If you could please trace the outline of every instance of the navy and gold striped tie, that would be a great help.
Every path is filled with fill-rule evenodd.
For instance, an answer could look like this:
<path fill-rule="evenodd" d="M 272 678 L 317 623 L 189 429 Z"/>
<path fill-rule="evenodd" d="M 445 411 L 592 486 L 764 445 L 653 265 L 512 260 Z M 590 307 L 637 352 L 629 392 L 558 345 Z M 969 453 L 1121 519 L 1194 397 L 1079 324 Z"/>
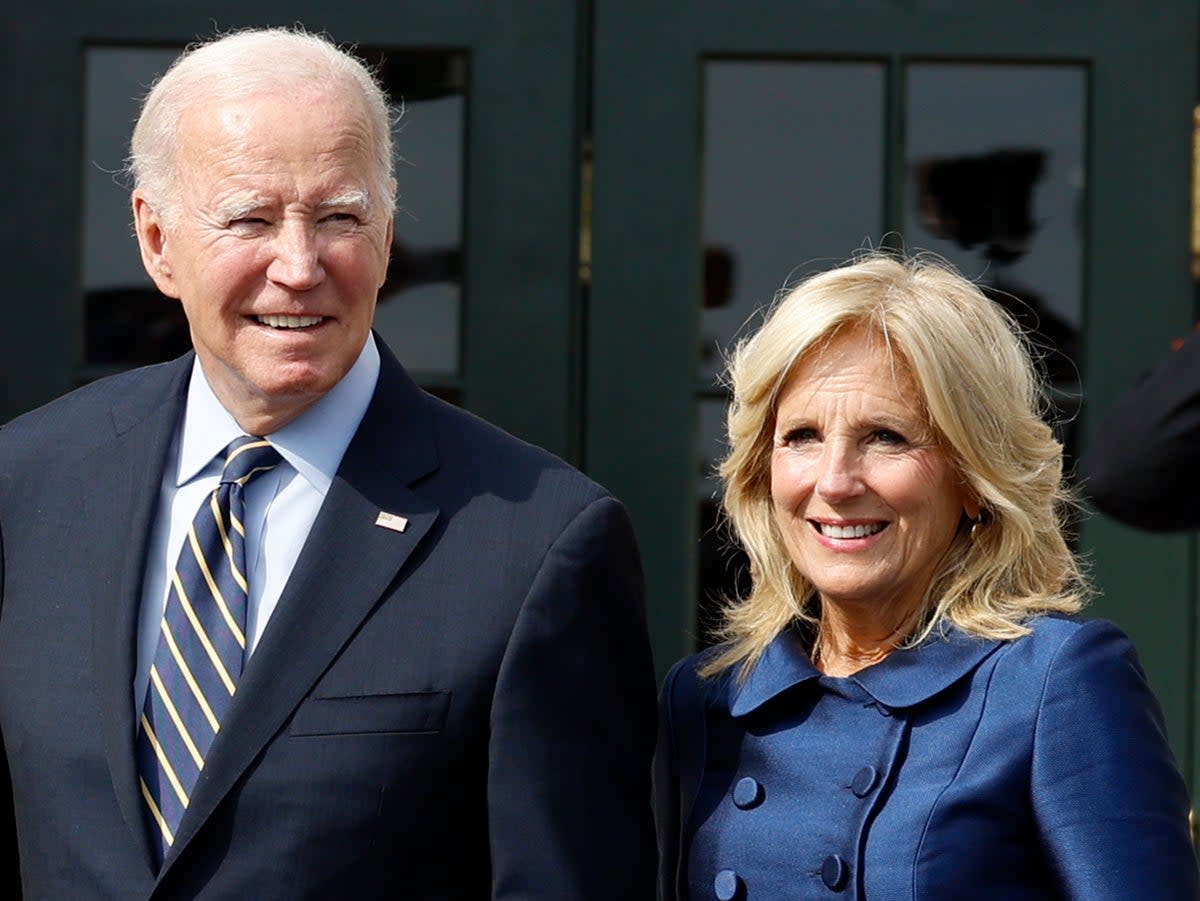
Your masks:
<path fill-rule="evenodd" d="M 208 751 L 236 689 L 243 668 L 247 595 L 243 488 L 252 477 L 277 465 L 282 458 L 265 439 L 242 435 L 227 446 L 220 484 L 207 496 L 193 520 L 173 573 L 138 731 L 137 750 L 140 787 L 147 810 L 148 823 L 161 861 L 171 845 Z"/>

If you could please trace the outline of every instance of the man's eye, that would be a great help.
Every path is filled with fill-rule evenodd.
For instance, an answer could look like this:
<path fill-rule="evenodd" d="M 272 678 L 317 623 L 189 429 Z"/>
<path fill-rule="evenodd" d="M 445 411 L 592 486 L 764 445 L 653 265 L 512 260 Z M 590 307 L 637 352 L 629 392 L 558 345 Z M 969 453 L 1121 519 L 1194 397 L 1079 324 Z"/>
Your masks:
<path fill-rule="evenodd" d="M 358 216 L 348 212 L 335 212 L 324 217 L 321 221 L 333 224 L 355 224 L 359 222 Z"/>
<path fill-rule="evenodd" d="M 229 228 L 246 229 L 261 228 L 267 224 L 267 220 L 261 217 L 248 216 L 236 218 L 230 221 Z"/>

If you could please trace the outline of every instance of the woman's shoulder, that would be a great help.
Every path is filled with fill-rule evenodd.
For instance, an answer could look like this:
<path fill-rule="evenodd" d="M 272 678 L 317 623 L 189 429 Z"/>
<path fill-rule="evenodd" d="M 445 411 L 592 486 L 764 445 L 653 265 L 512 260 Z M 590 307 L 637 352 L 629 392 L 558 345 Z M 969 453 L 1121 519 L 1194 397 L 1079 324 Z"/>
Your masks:
<path fill-rule="evenodd" d="M 1030 620 L 1025 624 L 1032 630 L 1026 636 L 1007 642 L 998 662 L 1002 670 L 1016 680 L 1041 682 L 1048 687 L 1050 683 L 1081 680 L 1094 684 L 1128 681 L 1131 677 L 1140 683 L 1145 678 L 1136 650 L 1126 633 L 1111 621 L 1074 615 L 1044 614 Z"/>
<path fill-rule="evenodd" d="M 1055 613 L 1046 613 L 1031 618 L 1024 623 L 1030 630 L 1030 634 L 1009 643 L 1014 650 L 1020 650 L 1040 656 L 1055 656 L 1079 646 L 1096 643 L 1124 645 L 1129 643 L 1128 635 L 1115 624 L 1105 619 Z"/>
<path fill-rule="evenodd" d="M 702 675 L 702 671 L 719 655 L 719 647 L 711 647 L 685 657 L 674 664 L 667 673 L 663 683 L 662 696 L 666 702 L 676 702 L 702 698 L 727 686 L 728 682 L 727 673 L 722 673 L 715 676 Z"/>
<path fill-rule="evenodd" d="M 675 724 L 705 719 L 710 712 L 720 710 L 728 714 L 738 694 L 744 687 L 736 666 L 711 673 L 708 668 L 720 655 L 723 648 L 718 646 L 706 649 L 684 658 L 672 666 L 665 677 L 660 695 L 660 710 L 665 722 Z"/>

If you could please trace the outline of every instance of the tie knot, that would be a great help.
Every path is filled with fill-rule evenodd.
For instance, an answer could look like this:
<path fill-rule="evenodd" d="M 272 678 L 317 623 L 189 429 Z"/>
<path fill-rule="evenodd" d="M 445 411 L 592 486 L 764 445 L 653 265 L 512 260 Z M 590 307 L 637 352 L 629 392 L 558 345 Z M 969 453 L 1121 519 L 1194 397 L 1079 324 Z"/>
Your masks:
<path fill-rule="evenodd" d="M 234 482 L 243 485 L 257 474 L 274 468 L 282 459 L 279 453 L 266 439 L 252 436 L 241 436 L 230 443 L 226 449 L 224 469 L 221 478 L 222 483 Z"/>

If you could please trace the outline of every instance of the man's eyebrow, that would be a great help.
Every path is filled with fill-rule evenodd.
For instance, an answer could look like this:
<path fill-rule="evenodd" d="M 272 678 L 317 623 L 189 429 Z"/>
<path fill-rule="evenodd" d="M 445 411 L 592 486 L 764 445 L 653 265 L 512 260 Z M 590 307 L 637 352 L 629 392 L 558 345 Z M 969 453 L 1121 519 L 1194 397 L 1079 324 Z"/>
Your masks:
<path fill-rule="evenodd" d="M 223 221 L 232 221 L 243 217 L 262 206 L 264 201 L 258 196 L 243 196 L 230 199 L 217 207 L 217 215 Z"/>
<path fill-rule="evenodd" d="M 370 209 L 370 195 L 366 190 L 354 189 L 324 200 L 319 204 L 319 208 L 324 209 L 338 207 L 354 207 L 364 210 Z"/>

